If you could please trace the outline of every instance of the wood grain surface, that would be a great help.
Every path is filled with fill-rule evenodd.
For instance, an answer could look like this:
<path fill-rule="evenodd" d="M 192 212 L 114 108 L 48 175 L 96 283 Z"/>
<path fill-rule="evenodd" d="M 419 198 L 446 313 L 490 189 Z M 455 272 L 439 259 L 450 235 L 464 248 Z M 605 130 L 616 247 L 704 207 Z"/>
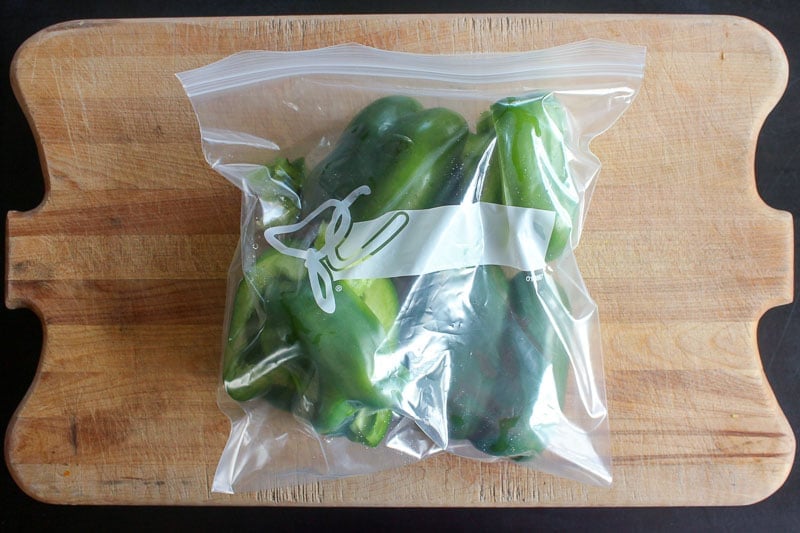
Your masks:
<path fill-rule="evenodd" d="M 529 506 L 706 505 L 748 504 L 768 496 L 784 482 L 794 460 L 795 440 L 765 378 L 757 349 L 756 326 L 765 309 L 792 299 L 792 216 L 767 207 L 756 193 L 753 157 L 759 128 L 786 88 L 788 65 L 781 46 L 766 30 L 744 19 L 717 16 L 535 15 L 492 16 L 426 15 L 91 21 L 69 22 L 37 33 L 20 48 L 11 71 L 14 88 L 38 141 L 46 186 L 45 200 L 36 210 L 8 215 L 7 306 L 34 308 L 44 324 L 44 345 L 37 376 L 6 433 L 6 460 L 15 479 L 33 497 L 57 503 L 252 505 Z M 585 486 L 507 464 L 483 464 L 445 456 L 374 475 L 235 496 L 212 494 L 210 484 L 230 426 L 215 404 L 226 274 L 238 235 L 239 192 L 207 167 L 202 155 L 194 114 L 174 74 L 246 49 L 304 49 L 352 41 L 387 49 L 443 53 L 521 50 L 546 47 L 592 37 L 648 46 L 644 89 L 620 121 L 592 144 L 603 165 L 577 257 L 590 291 L 600 308 L 612 438 L 614 485 L 609 489 Z"/>

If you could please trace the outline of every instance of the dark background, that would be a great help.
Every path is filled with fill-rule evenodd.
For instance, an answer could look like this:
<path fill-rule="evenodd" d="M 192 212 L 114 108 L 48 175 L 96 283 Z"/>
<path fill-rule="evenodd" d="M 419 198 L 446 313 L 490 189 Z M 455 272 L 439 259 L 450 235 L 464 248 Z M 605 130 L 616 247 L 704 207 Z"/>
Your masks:
<path fill-rule="evenodd" d="M 800 9 L 794 0 L 761 2 L 758 6 L 745 1 L 603 2 L 575 1 L 446 1 L 438 2 L 410 0 L 381 7 L 357 1 L 149 0 L 139 2 L 98 0 L 81 2 L 2 0 L 2 30 L 0 34 L 0 91 L 3 109 L 0 153 L 4 173 L 0 178 L 1 231 L 5 235 L 5 214 L 9 209 L 30 210 L 42 200 L 43 188 L 40 164 L 31 131 L 13 96 L 8 76 L 12 54 L 30 35 L 52 24 L 72 19 L 103 18 L 211 16 L 346 13 L 423 13 L 435 8 L 441 12 L 596 12 L 736 14 L 755 20 L 772 32 L 782 43 L 790 62 L 790 77 L 786 94 L 765 124 L 758 141 L 756 161 L 758 191 L 769 205 L 794 213 L 796 236 L 800 211 L 800 125 L 800 89 L 796 70 L 800 61 Z M 0 530 L 76 529 L 93 530 L 189 529 L 233 531 L 298 529 L 431 530 L 691 530 L 800 531 L 800 470 L 796 457 L 793 470 L 784 486 L 768 499 L 752 506 L 734 508 L 461 510 L 414 509 L 206 508 L 108 507 L 73 507 L 46 505 L 32 500 L 15 485 L 3 462 L 0 504 Z M 797 438 L 800 427 L 800 318 L 794 304 L 771 310 L 760 320 L 758 339 L 766 374 Z M 0 361 L 2 365 L 0 419 L 4 429 L 33 379 L 41 347 L 41 324 L 31 310 L 8 310 L 0 305 Z M 5 241 L 3 237 L 3 259 L 5 263 Z"/>

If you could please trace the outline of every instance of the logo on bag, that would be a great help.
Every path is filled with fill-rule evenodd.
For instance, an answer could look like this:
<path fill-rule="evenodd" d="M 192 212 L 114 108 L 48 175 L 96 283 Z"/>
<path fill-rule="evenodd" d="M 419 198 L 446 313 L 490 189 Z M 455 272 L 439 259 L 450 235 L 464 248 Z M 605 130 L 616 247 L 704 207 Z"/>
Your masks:
<path fill-rule="evenodd" d="M 409 215 L 402 211 L 393 212 L 386 221 L 374 231 L 369 232 L 365 235 L 361 232 L 353 232 L 354 225 L 349 209 L 359 196 L 371 194 L 371 189 L 367 186 L 359 186 L 342 200 L 330 199 L 324 202 L 303 220 L 294 224 L 268 228 L 264 233 L 265 238 L 272 247 L 282 254 L 302 259 L 307 270 L 313 295 L 318 306 L 327 313 L 335 312 L 334 281 L 339 278 L 337 274 L 374 256 L 398 235 L 409 224 Z M 277 237 L 297 232 L 316 220 L 323 212 L 333 208 L 330 220 L 325 228 L 324 235 L 324 244 L 319 250 L 312 246 L 306 249 L 299 249 L 288 246 Z"/>

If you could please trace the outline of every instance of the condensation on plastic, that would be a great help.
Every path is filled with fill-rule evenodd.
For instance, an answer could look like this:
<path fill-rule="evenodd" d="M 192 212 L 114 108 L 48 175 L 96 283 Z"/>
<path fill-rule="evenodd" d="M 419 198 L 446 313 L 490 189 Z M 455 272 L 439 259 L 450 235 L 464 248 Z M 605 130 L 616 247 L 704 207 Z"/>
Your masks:
<path fill-rule="evenodd" d="M 512 220 L 511 207 L 477 204 L 488 171 L 485 163 L 480 164 L 459 198 L 447 200 L 449 223 L 425 210 L 390 210 L 386 217 L 404 213 L 423 221 L 393 257 L 371 270 L 391 278 L 399 299 L 384 341 L 370 348 L 367 388 L 376 387 L 392 411 L 391 425 L 376 448 L 347 439 L 340 431 L 324 435 L 314 429 L 315 397 L 327 371 L 346 377 L 348 368 L 315 361 L 296 372 L 289 404 L 262 396 L 234 402 L 221 379 L 217 402 L 233 424 L 214 479 L 213 490 L 228 493 L 261 490 L 394 468 L 445 452 L 484 461 L 512 460 L 538 470 L 598 485 L 611 484 L 610 442 L 597 307 L 588 294 L 572 252 L 578 242 L 600 163 L 589 149 L 590 140 L 610 127 L 632 102 L 642 81 L 644 48 L 593 39 L 553 48 L 522 53 L 448 56 L 389 52 L 352 44 L 299 52 L 246 51 L 178 76 L 198 116 L 204 153 L 210 165 L 242 190 L 241 239 L 230 270 L 223 353 L 228 343 L 236 297 L 249 297 L 255 302 L 256 330 L 260 335 L 291 315 L 291 302 L 278 311 L 264 304 L 264 287 L 277 286 L 277 278 L 265 278 L 258 261 L 270 253 L 295 254 L 300 266 L 281 288 L 292 295 L 309 278 L 316 304 L 334 313 L 342 278 L 323 279 L 324 269 L 317 271 L 322 253 L 317 232 L 289 245 L 279 235 L 299 228 L 291 226 L 333 211 L 332 219 L 315 226 L 328 240 L 352 236 L 341 229 L 350 215 L 342 198 L 329 199 L 331 204 L 309 205 L 300 192 L 263 169 L 281 158 L 303 158 L 310 172 L 334 150 L 345 127 L 360 110 L 383 96 L 410 95 L 426 108 L 442 107 L 460 113 L 474 132 L 481 114 L 502 98 L 535 95 L 563 110 L 565 122 L 549 117 L 558 128 L 566 181 L 578 208 L 569 215 L 523 208 L 518 222 L 485 230 L 487 208 L 500 213 L 495 220 Z M 570 216 L 569 245 L 559 257 L 544 259 L 554 216 Z M 272 370 L 301 361 L 306 345 L 295 343 L 269 353 L 252 353 Z M 482 398 L 482 416 L 466 435 L 457 435 L 455 412 Z M 507 249 L 489 251 L 503 232 L 517 236 L 535 220 L 542 224 L 535 236 L 508 239 Z M 508 295 L 499 295 L 507 313 L 481 312 L 498 295 L 492 283 L 509 284 Z M 473 242 L 477 252 L 467 244 L 464 259 L 454 259 L 453 241 Z M 494 329 L 501 332 L 496 352 L 481 345 Z M 403 274 L 402 260 L 415 248 L 414 271 Z M 539 153 L 540 172 L 552 172 L 557 164 Z M 490 161 L 495 142 L 486 147 L 480 161 Z M 348 402 L 377 411 L 379 402 Z M 479 368 L 463 368 L 465 352 Z M 364 234 L 374 233 L 375 224 L 362 227 Z"/>

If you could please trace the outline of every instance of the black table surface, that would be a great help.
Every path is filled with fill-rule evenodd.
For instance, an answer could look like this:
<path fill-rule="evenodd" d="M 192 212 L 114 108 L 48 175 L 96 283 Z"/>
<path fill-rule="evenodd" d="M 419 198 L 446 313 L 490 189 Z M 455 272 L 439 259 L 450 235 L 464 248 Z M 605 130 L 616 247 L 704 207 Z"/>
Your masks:
<path fill-rule="evenodd" d="M 790 75 L 787 91 L 764 125 L 757 144 L 756 167 L 758 190 L 768 205 L 794 213 L 797 237 L 800 206 L 800 90 L 796 69 L 800 63 L 800 8 L 794 0 L 760 2 L 677 0 L 669 2 L 575 1 L 444 1 L 436 3 L 413 0 L 381 6 L 357 1 L 147 0 L 136 2 L 87 1 L 83 2 L 3 0 L 0 40 L 4 77 L 0 85 L 3 109 L 0 154 L 5 171 L 0 179 L 1 231 L 5 235 L 7 210 L 30 210 L 42 200 L 43 188 L 40 163 L 31 130 L 12 94 L 8 75 L 12 54 L 31 34 L 52 24 L 72 19 L 346 13 L 502 12 L 511 13 L 579 12 L 732 14 L 747 17 L 765 26 L 779 39 L 789 57 Z M 0 506 L 0 531 L 55 529 L 187 529 L 232 531 L 337 528 L 390 531 L 414 529 L 431 530 L 685 530 L 800 531 L 800 471 L 796 457 L 793 470 L 783 487 L 764 501 L 747 507 L 603 509 L 369 509 L 58 506 L 37 502 L 21 492 L 3 464 Z M 769 310 L 759 323 L 758 340 L 766 374 L 797 439 L 800 421 L 800 314 L 796 312 L 797 288 L 793 304 Z M 33 378 L 41 348 L 42 330 L 38 319 L 31 310 L 9 310 L 0 305 L 1 413 L 5 428 Z M 5 241 L 3 237 L 3 260 L 5 264 Z"/>

